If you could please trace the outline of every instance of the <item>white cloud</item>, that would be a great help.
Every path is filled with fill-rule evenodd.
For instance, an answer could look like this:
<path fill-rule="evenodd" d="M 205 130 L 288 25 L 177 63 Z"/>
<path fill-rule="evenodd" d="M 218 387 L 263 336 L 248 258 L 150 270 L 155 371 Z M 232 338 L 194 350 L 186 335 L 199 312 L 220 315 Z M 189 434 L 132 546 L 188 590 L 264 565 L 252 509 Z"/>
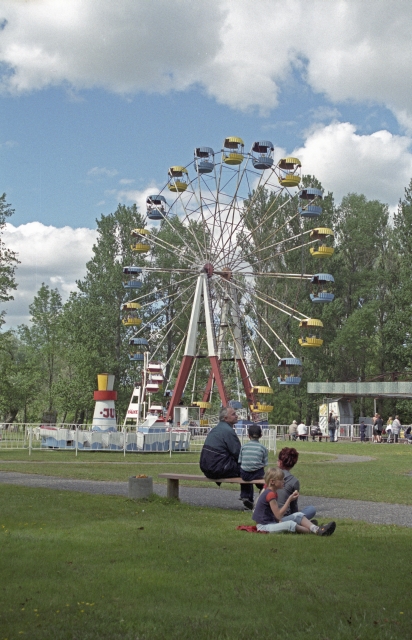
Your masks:
<path fill-rule="evenodd" d="M 97 167 L 97 166 L 90 169 L 87 173 L 87 175 L 97 177 L 113 177 L 119 173 L 116 169 L 108 169 L 104 167 Z"/>
<path fill-rule="evenodd" d="M 72 92 L 98 86 L 124 95 L 142 91 L 164 93 L 173 90 L 182 90 L 197 84 L 203 86 L 208 94 L 220 102 L 238 109 L 256 107 L 264 111 L 276 106 L 283 81 L 287 81 L 296 70 L 303 75 L 314 91 L 323 93 L 334 103 L 351 100 L 384 104 L 402 117 L 411 117 L 412 89 L 412 50 L 410 46 L 410 34 L 412 30 L 412 4 L 403 0 L 396 3 L 388 0 L 337 0 L 331 3 L 320 0 L 241 0 L 209 0 L 206 4 L 189 0 L 122 0 L 121 4 L 108 0 L 41 0 L 22 2 L 2 0 L 2 16 L 7 22 L 2 30 L 0 61 L 4 63 L 2 86 L 5 91 L 20 93 L 58 84 L 67 85 Z"/>
<path fill-rule="evenodd" d="M 7 141 L 0 143 L 0 148 L 13 148 L 18 145 L 19 144 L 15 141 L 11 140 L 7 140 Z"/>
<path fill-rule="evenodd" d="M 302 169 L 304 174 L 313 174 L 322 181 L 324 188 L 333 192 L 337 202 L 348 192 L 362 193 L 371 199 L 379 199 L 389 204 L 393 210 L 412 176 L 412 154 L 410 150 L 412 139 L 406 136 L 396 136 L 385 130 L 375 132 L 370 135 L 360 135 L 356 133 L 356 128 L 353 124 L 335 122 L 325 127 L 319 126 L 308 133 L 304 146 L 292 151 L 302 162 Z"/>
<path fill-rule="evenodd" d="M 134 183 L 136 181 L 133 179 L 120 179 L 119 182 L 119 184 L 125 185 L 129 185 Z"/>
<path fill-rule="evenodd" d="M 6 246 L 18 253 L 18 257 L 21 263 L 18 267 L 16 277 L 18 287 L 14 294 L 15 300 L 3 306 L 7 309 L 6 322 L 6 328 L 28 322 L 29 318 L 28 307 L 43 282 L 53 288 L 58 288 L 64 301 L 67 299 L 70 292 L 76 290 L 76 280 L 83 278 L 86 272 L 85 264 L 92 256 L 92 248 L 97 236 L 96 229 L 79 228 L 46 226 L 39 222 L 32 222 L 15 227 L 11 224 L 6 224 L 3 237 Z"/>

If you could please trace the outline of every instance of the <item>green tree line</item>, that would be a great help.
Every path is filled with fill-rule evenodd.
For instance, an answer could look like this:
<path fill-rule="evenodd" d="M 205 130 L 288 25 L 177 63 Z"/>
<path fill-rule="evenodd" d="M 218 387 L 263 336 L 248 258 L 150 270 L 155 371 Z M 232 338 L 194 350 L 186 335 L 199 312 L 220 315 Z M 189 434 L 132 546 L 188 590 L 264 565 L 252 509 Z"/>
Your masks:
<path fill-rule="evenodd" d="M 303 223 L 306 230 L 314 226 L 332 227 L 335 234 L 335 253 L 331 258 L 315 263 L 307 248 L 283 255 L 258 254 L 269 270 L 331 273 L 335 279 L 335 301 L 314 307 L 309 298 L 310 288 L 305 282 L 278 280 L 275 286 L 277 299 L 300 300 L 298 308 L 310 317 L 320 318 L 324 324 L 322 348 L 305 350 L 298 347 L 299 327 L 286 316 L 276 319 L 277 327 L 298 357 L 304 357 L 303 377 L 299 387 L 282 387 L 277 384 L 278 362 L 264 341 L 266 326 L 275 322 L 275 310 L 256 304 L 256 315 L 264 318 L 254 339 L 274 391 L 271 421 L 285 424 L 294 419 L 314 420 L 321 398 L 306 394 L 307 381 L 408 380 L 412 372 L 412 180 L 391 220 L 386 204 L 352 192 L 336 204 L 332 193 L 325 194 L 321 221 L 314 225 L 312 220 Z M 97 239 L 84 278 L 77 283 L 78 288 L 64 304 L 59 291 L 42 284 L 30 306 L 30 324 L 0 333 L 0 414 L 3 422 L 24 421 L 39 422 L 44 412 L 56 413 L 60 422 L 83 422 L 91 419 L 97 373 L 114 373 L 119 397 L 117 411 L 124 415 L 134 382 L 140 375 L 139 366 L 128 359 L 128 340 L 136 331 L 122 324 L 120 309 L 125 298 L 122 267 L 132 264 L 148 267 L 147 259 L 131 250 L 131 230 L 145 225 L 136 206 L 119 205 L 114 213 L 102 216 L 97 222 Z M 145 300 L 141 312 L 144 323 L 157 314 L 151 330 L 176 320 L 174 332 L 168 332 L 157 355 L 167 365 L 166 378 L 171 375 L 171 361 L 178 350 L 191 309 L 189 298 L 175 296 L 177 284 L 172 274 L 160 273 L 151 279 L 151 291 L 144 277 L 139 295 Z M 189 232 L 182 223 L 173 239 L 169 227 L 161 226 L 157 233 L 160 239 L 151 255 L 150 264 L 185 268 L 184 243 L 202 230 L 193 227 Z M 15 271 L 18 258 L 1 243 L 0 268 L 0 302 L 9 301 L 16 286 Z M 254 195 L 245 228 L 253 232 L 271 201 L 272 194 L 262 191 Z M 400 411 L 404 423 L 412 421 L 412 403 L 394 399 L 382 402 L 379 408 L 383 415 Z M 269 234 L 290 216 L 291 203 L 285 202 L 278 215 L 259 226 L 259 234 Z M 7 219 L 13 212 L 4 195 L 0 198 L 0 240 Z M 354 408 L 355 417 L 372 412 L 372 400 L 356 401 Z M 252 235 L 252 241 L 243 249 L 255 259 L 260 245 L 258 234 Z M 182 246 L 181 263 L 167 252 L 168 241 Z M 207 371 L 207 360 L 199 362 L 199 385 L 204 384 Z M 296 220 L 282 229 L 285 238 L 297 232 Z M 305 176 L 302 184 L 321 187 L 314 176 Z M 235 377 L 228 367 L 227 376 L 234 395 Z M 274 285 L 262 278 L 259 283 L 261 289 Z M 257 384 L 262 384 L 257 367 L 253 372 Z M 168 299 L 168 304 L 159 305 L 159 301 Z M 0 323 L 4 324 L 4 311 L 0 316 Z"/>

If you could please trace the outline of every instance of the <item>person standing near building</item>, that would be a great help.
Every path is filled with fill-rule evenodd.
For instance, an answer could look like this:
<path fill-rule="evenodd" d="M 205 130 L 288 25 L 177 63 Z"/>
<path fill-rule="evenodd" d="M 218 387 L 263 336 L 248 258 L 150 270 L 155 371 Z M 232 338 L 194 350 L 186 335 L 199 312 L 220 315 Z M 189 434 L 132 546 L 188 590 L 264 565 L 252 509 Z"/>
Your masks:
<path fill-rule="evenodd" d="M 297 437 L 297 424 L 296 420 L 293 420 L 289 427 L 289 439 L 295 441 L 296 441 Z"/>
<path fill-rule="evenodd" d="M 375 415 L 374 430 L 374 434 L 376 438 L 376 443 L 381 443 L 382 441 L 383 421 L 380 415 L 381 414 L 376 413 Z"/>
<path fill-rule="evenodd" d="M 394 440 L 394 443 L 398 443 L 398 439 L 400 432 L 401 427 L 401 423 L 398 415 L 396 415 L 394 420 L 392 424 L 392 432 Z"/>
<path fill-rule="evenodd" d="M 359 430 L 360 432 L 360 438 L 361 442 L 365 442 L 366 440 L 366 434 L 367 426 L 363 420 L 362 420 L 360 424 Z"/>
<path fill-rule="evenodd" d="M 335 440 L 336 426 L 337 428 L 336 422 L 336 418 L 332 411 L 329 413 L 328 422 L 328 426 L 329 438 L 330 442 L 334 442 Z"/>
<path fill-rule="evenodd" d="M 390 443 L 391 441 L 392 427 L 393 420 L 392 416 L 389 416 L 386 427 L 387 441 L 387 443 Z"/>

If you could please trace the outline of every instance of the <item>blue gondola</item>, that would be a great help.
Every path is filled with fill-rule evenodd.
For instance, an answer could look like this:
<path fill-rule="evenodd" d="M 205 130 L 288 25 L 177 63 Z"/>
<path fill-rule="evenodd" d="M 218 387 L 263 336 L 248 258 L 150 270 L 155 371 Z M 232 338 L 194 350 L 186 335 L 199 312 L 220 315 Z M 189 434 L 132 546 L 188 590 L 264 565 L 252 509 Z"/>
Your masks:
<path fill-rule="evenodd" d="M 149 195 L 146 200 L 146 206 L 147 218 L 153 220 L 162 220 L 166 215 L 166 210 L 167 202 L 163 195 Z"/>
<path fill-rule="evenodd" d="M 265 141 L 257 141 L 253 143 L 251 151 L 252 152 L 252 163 L 254 168 L 261 170 L 269 169 L 273 165 L 274 159 L 273 161 L 274 146 L 272 142 L 267 140 Z M 258 154 L 257 156 L 253 154 Z"/>
<path fill-rule="evenodd" d="M 302 201 L 301 205 L 298 209 L 301 216 L 314 218 L 319 216 L 322 212 L 322 206 L 312 203 L 317 199 L 322 201 L 323 195 L 322 190 L 315 188 L 305 188 L 300 192 L 299 197 Z"/>
<path fill-rule="evenodd" d="M 123 268 L 124 279 L 123 283 L 123 287 L 128 290 L 130 289 L 134 290 L 139 289 L 143 286 L 143 283 L 139 280 L 135 278 L 142 273 L 142 268 L 135 266 L 128 266 Z"/>
<path fill-rule="evenodd" d="M 282 358 L 278 364 L 279 370 L 278 383 L 281 385 L 296 385 L 300 384 L 301 380 L 301 371 L 302 363 L 300 359 L 292 357 L 287 358 Z M 297 373 L 299 375 L 294 375 Z"/>
<path fill-rule="evenodd" d="M 200 174 L 205 174 L 213 172 L 215 166 L 214 157 L 214 150 L 209 147 L 199 147 L 195 149 L 194 154 L 196 171 Z"/>
<path fill-rule="evenodd" d="M 311 301 L 315 303 L 323 303 L 332 302 L 335 296 L 333 292 L 334 284 L 334 279 L 332 275 L 323 273 L 319 273 L 314 275 L 311 279 L 312 288 L 312 292 L 310 295 Z"/>
<path fill-rule="evenodd" d="M 129 340 L 129 360 L 141 362 L 144 361 L 144 351 L 149 351 L 149 344 L 147 340 L 143 338 L 133 338 Z"/>

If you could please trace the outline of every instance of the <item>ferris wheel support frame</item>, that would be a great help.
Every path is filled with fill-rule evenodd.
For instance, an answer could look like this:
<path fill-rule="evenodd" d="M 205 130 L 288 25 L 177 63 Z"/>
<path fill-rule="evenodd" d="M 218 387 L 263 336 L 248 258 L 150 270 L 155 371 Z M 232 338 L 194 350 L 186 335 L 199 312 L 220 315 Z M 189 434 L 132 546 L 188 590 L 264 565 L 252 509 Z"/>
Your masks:
<path fill-rule="evenodd" d="M 216 340 L 212 315 L 212 310 L 209 290 L 206 272 L 199 275 L 194 296 L 192 309 L 185 349 L 173 393 L 166 416 L 166 420 L 173 418 L 174 408 L 179 404 L 190 374 L 196 355 L 196 345 L 201 304 L 203 295 L 203 301 L 205 314 L 206 332 L 208 351 L 208 355 L 211 367 L 211 374 L 216 382 L 219 394 L 223 405 L 226 407 L 229 401 L 224 384 L 217 352 Z"/>

